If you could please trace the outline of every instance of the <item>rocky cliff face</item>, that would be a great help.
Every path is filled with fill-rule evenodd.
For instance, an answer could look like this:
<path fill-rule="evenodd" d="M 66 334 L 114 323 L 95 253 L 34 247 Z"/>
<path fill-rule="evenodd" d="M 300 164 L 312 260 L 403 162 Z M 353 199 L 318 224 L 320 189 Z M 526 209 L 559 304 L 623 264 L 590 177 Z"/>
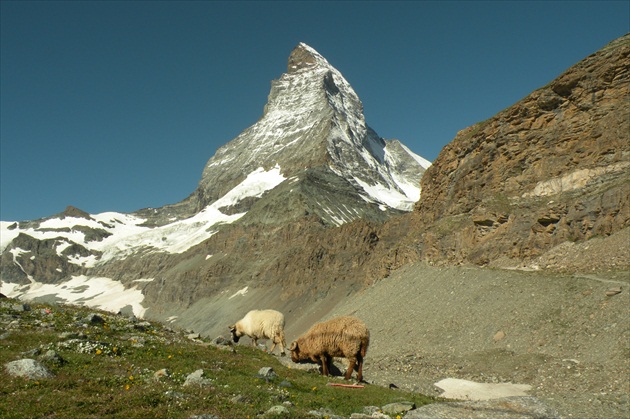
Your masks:
<path fill-rule="evenodd" d="M 419 229 L 414 238 L 421 249 L 422 256 L 428 260 L 508 266 L 535 264 L 536 258 L 561 243 L 579 243 L 595 237 L 607 237 L 630 226 L 630 36 L 624 36 L 573 66 L 552 82 L 491 118 L 459 132 L 455 139 L 444 148 L 421 182 L 423 195 L 416 206 L 414 215 Z M 629 263 L 627 258 L 610 263 Z"/>

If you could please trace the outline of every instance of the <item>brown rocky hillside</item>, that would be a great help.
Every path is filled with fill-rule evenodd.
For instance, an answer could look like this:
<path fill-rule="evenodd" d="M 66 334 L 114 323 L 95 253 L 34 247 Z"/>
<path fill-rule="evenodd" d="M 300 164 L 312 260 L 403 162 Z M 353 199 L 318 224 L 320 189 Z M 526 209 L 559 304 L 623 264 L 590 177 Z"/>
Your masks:
<path fill-rule="evenodd" d="M 422 197 L 415 209 L 414 216 L 417 227 L 414 237 L 425 260 L 500 266 L 532 265 L 544 253 L 563 243 L 582 243 L 594 237 L 607 237 L 630 226 L 630 35 L 625 35 L 568 69 L 556 79 L 495 116 L 459 132 L 455 139 L 445 147 L 422 179 Z M 620 260 L 610 260 L 609 266 L 628 265 L 628 256 Z"/>

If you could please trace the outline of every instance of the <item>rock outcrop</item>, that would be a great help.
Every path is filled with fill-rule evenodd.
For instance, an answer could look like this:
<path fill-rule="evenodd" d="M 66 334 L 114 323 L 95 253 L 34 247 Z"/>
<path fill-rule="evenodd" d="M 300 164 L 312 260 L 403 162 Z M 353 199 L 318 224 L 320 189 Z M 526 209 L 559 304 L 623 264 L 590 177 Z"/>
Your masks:
<path fill-rule="evenodd" d="M 565 242 L 579 243 L 594 237 L 606 237 L 630 227 L 630 36 L 626 35 L 576 64 L 547 85 L 491 118 L 459 132 L 455 139 L 444 148 L 421 182 L 423 196 L 414 209 L 418 230 L 414 239 L 419 246 L 423 258 L 430 261 L 483 264 L 505 266 L 531 263 L 548 250 Z"/>

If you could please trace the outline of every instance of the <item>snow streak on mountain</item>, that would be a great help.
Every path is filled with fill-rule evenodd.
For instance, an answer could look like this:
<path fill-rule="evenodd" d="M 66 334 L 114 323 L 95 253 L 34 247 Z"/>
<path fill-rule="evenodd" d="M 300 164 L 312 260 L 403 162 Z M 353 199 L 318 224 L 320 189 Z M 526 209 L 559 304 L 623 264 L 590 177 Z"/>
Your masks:
<path fill-rule="evenodd" d="M 366 125 L 361 101 L 345 78 L 317 52 L 301 42 L 292 52 L 288 64 L 288 72 L 272 82 L 271 90 L 261 119 L 228 144 L 218 150 L 206 165 L 200 184 L 201 193 L 209 202 L 220 196 L 245 173 L 249 173 L 259 167 L 279 166 L 287 178 L 310 168 L 325 166 L 338 176 L 351 183 L 365 201 L 409 212 L 420 196 L 419 181 L 421 175 L 430 163 L 412 152 L 397 141 L 385 141 Z"/>
<path fill-rule="evenodd" d="M 430 163 L 412 152 L 397 140 L 383 140 L 365 122 L 361 101 L 343 76 L 312 48 L 301 43 L 290 54 L 287 73 L 272 82 L 267 104 L 259 121 L 217 151 L 206 165 L 197 189 L 185 201 L 160 208 L 144 209 L 131 214 L 110 212 L 91 215 L 70 206 L 65 212 L 42 220 L 1 223 L 0 253 L 2 263 L 0 293 L 27 298 L 52 294 L 64 301 L 92 304 L 112 311 L 130 305 L 136 313 L 143 313 L 142 293 L 137 287 L 152 280 L 160 272 L 139 272 L 132 281 L 126 280 L 126 288 L 115 278 L 102 277 L 91 272 L 122 261 L 154 254 L 181 254 L 209 239 L 228 224 L 287 224 L 307 215 L 318 217 L 323 225 L 333 228 L 360 218 L 383 221 L 392 215 L 411 210 L 420 195 L 420 178 Z M 125 278 L 135 273 L 126 271 Z"/>

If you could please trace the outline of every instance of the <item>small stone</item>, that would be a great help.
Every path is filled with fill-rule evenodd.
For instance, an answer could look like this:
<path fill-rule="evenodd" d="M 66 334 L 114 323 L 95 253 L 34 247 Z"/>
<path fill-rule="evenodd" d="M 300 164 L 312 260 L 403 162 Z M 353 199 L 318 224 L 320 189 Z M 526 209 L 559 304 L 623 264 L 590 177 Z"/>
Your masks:
<path fill-rule="evenodd" d="M 61 340 L 74 339 L 78 339 L 79 338 L 79 334 L 75 332 L 63 332 L 58 335 L 58 338 Z"/>
<path fill-rule="evenodd" d="M 105 320 L 99 315 L 95 313 L 90 313 L 83 321 L 89 324 L 104 324 Z"/>
<path fill-rule="evenodd" d="M 164 368 L 155 372 L 153 376 L 156 380 L 158 380 L 165 377 L 169 377 L 171 374 L 169 370 L 165 368 Z"/>
<path fill-rule="evenodd" d="M 273 369 L 272 367 L 264 367 L 259 370 L 259 371 L 257 375 L 259 377 L 268 380 L 273 379 L 277 377 L 277 375 Z"/>
<path fill-rule="evenodd" d="M 506 335 L 505 332 L 501 331 L 498 331 L 494 336 L 493 338 L 494 342 L 498 342 L 504 339 Z"/>
<path fill-rule="evenodd" d="M 277 415 L 288 415 L 290 410 L 286 407 L 282 405 L 277 405 L 272 407 L 262 416 L 267 417 L 273 417 Z"/>
<path fill-rule="evenodd" d="M 27 351 L 22 352 L 21 355 L 27 357 L 32 357 L 37 356 L 41 354 L 41 350 L 39 348 L 35 348 Z"/>
<path fill-rule="evenodd" d="M 622 292 L 622 288 L 620 287 L 614 287 L 616 288 L 611 288 L 606 291 L 606 296 L 613 296 L 621 293 Z"/>
<path fill-rule="evenodd" d="M 188 375 L 183 385 L 183 386 L 194 385 L 198 385 L 202 386 L 210 384 L 212 380 L 203 377 L 204 373 L 203 369 L 200 369 Z"/>
<path fill-rule="evenodd" d="M 169 390 L 164 393 L 166 397 L 168 397 L 172 399 L 185 399 L 187 396 L 185 394 L 178 392 L 170 390 Z"/>
<path fill-rule="evenodd" d="M 411 402 L 404 401 L 398 402 L 388 404 L 382 407 L 383 413 L 392 415 L 393 414 L 397 414 L 407 412 L 416 408 L 415 403 Z"/>
<path fill-rule="evenodd" d="M 59 355 L 56 351 L 52 350 L 48 350 L 45 354 L 41 356 L 40 360 L 57 366 L 61 366 L 67 364 L 68 361 L 67 361 Z"/>
<path fill-rule="evenodd" d="M 212 343 L 215 345 L 232 345 L 232 342 L 224 337 L 222 336 L 218 336 L 212 340 Z"/>
<path fill-rule="evenodd" d="M 244 403 L 248 402 L 248 399 L 244 396 L 240 394 L 234 396 L 230 399 L 231 403 L 235 404 Z"/>
<path fill-rule="evenodd" d="M 26 304 L 17 304 L 12 307 L 12 309 L 15 311 L 22 312 L 26 312 L 31 311 L 31 309 L 30 305 Z"/>

